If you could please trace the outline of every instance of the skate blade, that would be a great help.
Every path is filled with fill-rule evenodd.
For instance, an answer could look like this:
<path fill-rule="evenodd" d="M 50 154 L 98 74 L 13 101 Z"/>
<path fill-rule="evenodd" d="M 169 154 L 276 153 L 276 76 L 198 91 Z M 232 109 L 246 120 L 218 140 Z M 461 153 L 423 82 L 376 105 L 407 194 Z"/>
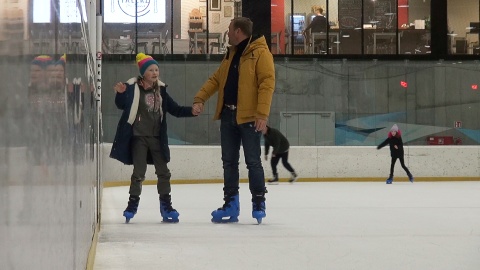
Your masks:
<path fill-rule="evenodd" d="M 162 223 L 173 223 L 171 224 L 175 223 L 179 223 L 179 219 L 164 219 L 163 218 Z"/>
<path fill-rule="evenodd" d="M 262 223 L 262 218 L 257 218 L 257 223 L 260 224 Z"/>
<path fill-rule="evenodd" d="M 130 218 L 126 218 L 125 223 L 128 224 L 130 220 Z"/>
<path fill-rule="evenodd" d="M 215 219 L 213 218 L 211 219 L 212 223 L 222 224 L 225 223 L 237 223 L 239 221 L 238 218 L 234 217 L 230 217 L 229 219 Z"/>

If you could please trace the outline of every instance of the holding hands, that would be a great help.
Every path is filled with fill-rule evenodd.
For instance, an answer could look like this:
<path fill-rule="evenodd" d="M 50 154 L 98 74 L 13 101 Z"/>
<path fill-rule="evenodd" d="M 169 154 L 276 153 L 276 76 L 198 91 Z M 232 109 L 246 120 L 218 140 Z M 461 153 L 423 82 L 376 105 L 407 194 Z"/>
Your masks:
<path fill-rule="evenodd" d="M 192 107 L 192 114 L 196 116 L 200 115 L 203 112 L 204 108 L 204 104 L 202 103 L 194 103 Z"/>

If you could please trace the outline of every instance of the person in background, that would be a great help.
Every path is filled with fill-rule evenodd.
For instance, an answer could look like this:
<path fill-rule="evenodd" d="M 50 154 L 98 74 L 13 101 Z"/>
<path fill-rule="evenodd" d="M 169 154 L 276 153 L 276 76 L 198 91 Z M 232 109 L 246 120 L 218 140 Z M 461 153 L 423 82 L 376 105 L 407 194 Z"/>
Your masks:
<path fill-rule="evenodd" d="M 323 8 L 321 7 L 316 7 L 315 10 L 315 16 L 310 23 L 305 29 L 303 33 L 309 43 L 311 44 L 311 37 L 310 32 L 313 33 L 326 33 L 328 28 L 329 30 L 330 28 L 327 18 L 323 15 Z M 318 47 L 314 49 L 316 53 L 326 52 L 326 48 L 325 39 L 317 39 L 314 44 L 318 44 Z"/>
<path fill-rule="evenodd" d="M 192 117 L 196 115 L 191 107 L 180 106 L 167 94 L 167 85 L 159 80 L 159 65 L 151 56 L 140 53 L 135 57 L 141 75 L 130 79 L 125 83 L 120 82 L 114 85 L 114 90 L 116 91 L 115 104 L 123 112 L 119 121 L 110 156 L 128 165 L 133 164 L 133 172 L 129 192 L 130 196 L 127 207 L 123 213 L 127 223 L 133 218 L 137 211 L 142 190 L 142 183 L 145 179 L 147 164 L 154 164 L 156 174 L 158 178 L 157 187 L 160 204 L 160 213 L 164 222 L 178 222 L 179 213 L 172 207 L 171 196 L 170 173 L 167 164 L 170 160 L 170 154 L 168 143 L 166 112 L 176 117 Z"/>
<path fill-rule="evenodd" d="M 205 102 L 218 91 L 218 95 L 214 120 L 221 119 L 221 146 L 224 175 L 224 205 L 212 212 L 212 222 L 216 223 L 227 222 L 237 222 L 240 211 L 239 198 L 239 166 L 240 148 L 242 144 L 248 172 L 249 187 L 252 198 L 252 216 L 260 224 L 266 215 L 265 195 L 266 191 L 264 173 L 261 160 L 261 133 L 266 127 L 275 85 L 275 73 L 273 57 L 269 50 L 265 36 L 252 36 L 253 23 L 250 19 L 243 17 L 233 18 L 229 26 L 228 35 L 230 45 L 219 67 L 204 84 L 194 97 L 193 108 L 198 114 L 203 111 Z"/>
<path fill-rule="evenodd" d="M 394 124 L 391 129 L 386 140 L 376 147 L 380 149 L 387 145 L 391 146 L 390 147 L 391 159 L 390 173 L 389 177 L 386 181 L 386 184 L 392 184 L 394 175 L 394 167 L 397 159 L 399 159 L 402 167 L 408 175 L 409 181 L 413 183 L 414 179 L 408 168 L 404 165 L 404 152 L 403 143 L 402 139 L 401 132 L 396 124 Z"/>
<path fill-rule="evenodd" d="M 268 160 L 269 149 L 271 145 L 273 149 L 272 151 L 271 166 L 274 178 L 267 181 L 271 184 L 278 184 L 279 179 L 277 170 L 277 166 L 280 159 L 282 159 L 282 163 L 285 168 L 291 173 L 291 177 L 288 182 L 293 183 L 298 179 L 298 175 L 288 161 L 289 149 L 289 141 L 279 130 L 272 128 L 267 125 L 267 128 L 262 131 L 264 136 L 265 154 L 265 160 Z"/>

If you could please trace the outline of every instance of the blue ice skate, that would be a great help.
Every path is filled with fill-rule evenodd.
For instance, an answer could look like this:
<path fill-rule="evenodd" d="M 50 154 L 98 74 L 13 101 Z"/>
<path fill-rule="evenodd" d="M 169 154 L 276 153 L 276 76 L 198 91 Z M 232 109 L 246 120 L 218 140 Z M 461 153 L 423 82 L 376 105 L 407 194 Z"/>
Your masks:
<path fill-rule="evenodd" d="M 414 178 L 413 175 L 409 174 L 408 177 L 410 182 L 413 183 L 414 182 Z"/>
<path fill-rule="evenodd" d="M 171 200 L 171 196 L 170 195 L 160 196 L 160 213 L 163 219 L 163 222 L 172 223 L 178 223 L 179 221 L 179 213 L 172 206 Z"/>
<path fill-rule="evenodd" d="M 131 211 L 129 211 L 125 210 L 123 214 L 124 217 L 126 218 L 125 223 L 129 223 L 130 219 L 133 218 L 136 213 L 136 210 L 135 212 Z"/>
<path fill-rule="evenodd" d="M 266 217 L 266 211 L 265 213 L 266 207 L 264 200 L 263 202 L 253 202 L 252 205 L 253 210 L 252 211 L 252 217 L 256 219 L 257 219 L 258 224 L 260 224 L 262 223 L 262 219 Z"/>
<path fill-rule="evenodd" d="M 225 201 L 224 205 L 211 213 L 212 217 L 211 221 L 214 223 L 229 223 L 238 222 L 238 217 L 240 213 L 240 211 L 239 194 L 237 194 L 233 196 L 225 195 L 224 200 Z"/>
<path fill-rule="evenodd" d="M 123 215 L 126 219 L 125 223 L 129 223 L 130 219 L 132 219 L 135 215 L 137 212 L 139 202 L 140 198 L 137 196 L 130 196 L 128 204 L 126 209 L 124 210 Z"/>
<path fill-rule="evenodd" d="M 393 177 L 389 177 L 386 181 L 386 184 L 392 184 L 393 180 Z"/>

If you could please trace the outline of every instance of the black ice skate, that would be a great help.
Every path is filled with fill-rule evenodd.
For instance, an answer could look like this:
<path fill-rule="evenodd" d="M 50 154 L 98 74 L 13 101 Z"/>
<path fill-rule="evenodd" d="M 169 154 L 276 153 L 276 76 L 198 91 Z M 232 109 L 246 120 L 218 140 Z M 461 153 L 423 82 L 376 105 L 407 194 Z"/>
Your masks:
<path fill-rule="evenodd" d="M 279 182 L 278 174 L 276 174 L 273 176 L 275 177 L 267 181 L 269 184 L 278 184 Z"/>
<path fill-rule="evenodd" d="M 294 172 L 292 172 L 291 178 L 289 180 L 290 183 L 296 182 L 298 178 L 298 175 Z"/>

